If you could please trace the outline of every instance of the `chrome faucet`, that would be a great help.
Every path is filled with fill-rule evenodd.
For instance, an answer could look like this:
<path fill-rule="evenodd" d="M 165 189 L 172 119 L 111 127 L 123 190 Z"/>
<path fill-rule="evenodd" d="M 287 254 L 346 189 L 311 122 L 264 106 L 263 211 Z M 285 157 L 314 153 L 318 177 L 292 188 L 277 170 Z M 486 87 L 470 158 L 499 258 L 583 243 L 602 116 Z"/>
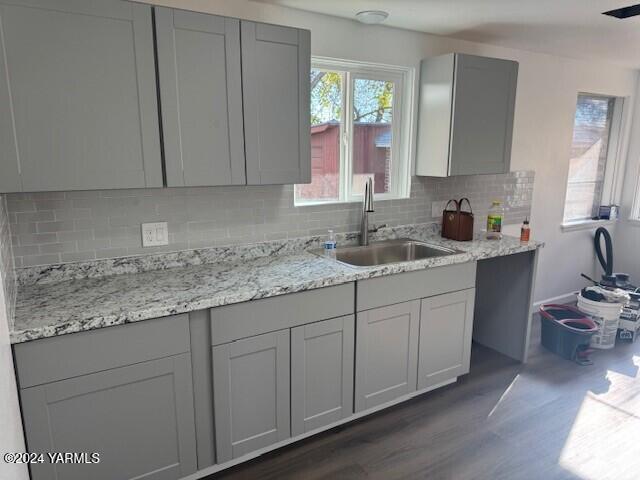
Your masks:
<path fill-rule="evenodd" d="M 369 229 L 368 214 L 374 212 L 373 191 L 373 181 L 370 176 L 365 185 L 361 223 L 360 234 L 360 240 L 359 242 L 361 246 L 369 246 Z"/>

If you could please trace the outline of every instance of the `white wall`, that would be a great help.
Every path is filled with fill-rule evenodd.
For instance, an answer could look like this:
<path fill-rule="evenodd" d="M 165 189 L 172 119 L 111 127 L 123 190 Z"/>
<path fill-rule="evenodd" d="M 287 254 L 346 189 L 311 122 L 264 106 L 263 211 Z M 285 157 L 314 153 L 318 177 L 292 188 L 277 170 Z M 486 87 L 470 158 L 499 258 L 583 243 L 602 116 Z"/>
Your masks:
<path fill-rule="evenodd" d="M 540 265 L 535 297 L 540 300 L 564 294 L 583 286 L 579 272 L 594 273 L 595 265 L 591 230 L 563 233 L 560 228 L 562 216 L 576 96 L 579 91 L 625 96 L 633 96 L 637 72 L 611 65 L 592 63 L 547 55 L 496 47 L 392 28 L 365 26 L 352 21 L 244 0 L 158 0 L 153 3 L 304 28 L 312 30 L 312 54 L 317 55 L 417 67 L 422 57 L 455 51 L 512 59 L 520 62 L 512 155 L 512 170 L 536 170 L 532 217 L 531 221 L 533 237 L 548 243 L 540 257 Z M 629 107 L 626 112 L 627 118 L 632 111 Z"/>
<path fill-rule="evenodd" d="M 640 221 L 629 220 L 636 191 L 640 185 L 640 80 L 637 85 L 636 102 L 631 132 L 627 164 L 621 207 L 621 219 L 615 240 L 614 259 L 614 270 L 631 274 L 633 283 L 637 285 L 640 284 Z"/>

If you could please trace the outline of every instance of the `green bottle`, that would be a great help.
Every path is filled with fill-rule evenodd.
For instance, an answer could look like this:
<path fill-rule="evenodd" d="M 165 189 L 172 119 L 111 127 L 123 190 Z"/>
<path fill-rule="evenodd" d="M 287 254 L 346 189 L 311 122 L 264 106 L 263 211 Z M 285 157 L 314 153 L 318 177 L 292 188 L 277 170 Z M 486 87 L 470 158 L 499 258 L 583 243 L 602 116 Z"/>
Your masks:
<path fill-rule="evenodd" d="M 489 210 L 487 218 L 487 239 L 498 239 L 498 240 L 502 238 L 502 226 L 504 218 L 504 210 L 502 206 L 500 201 L 494 200 Z"/>

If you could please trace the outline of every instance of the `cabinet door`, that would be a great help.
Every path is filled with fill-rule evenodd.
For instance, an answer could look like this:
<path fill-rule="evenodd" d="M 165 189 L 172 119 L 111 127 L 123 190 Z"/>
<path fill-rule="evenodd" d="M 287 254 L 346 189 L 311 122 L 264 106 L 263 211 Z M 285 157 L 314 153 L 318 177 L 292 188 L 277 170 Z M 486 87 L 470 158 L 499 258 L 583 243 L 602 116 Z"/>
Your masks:
<path fill-rule="evenodd" d="M 311 182 L 310 127 L 310 31 L 243 21 L 241 25 L 242 51 L 242 74 L 247 180 L 247 184 L 282 184 L 307 183 Z"/>
<path fill-rule="evenodd" d="M 493 174 L 505 173 L 509 171 L 518 64 L 512 61 L 468 55 L 457 54 L 455 62 L 454 110 L 452 122 L 450 161 L 450 175 Z"/>
<path fill-rule="evenodd" d="M 167 186 L 202 186 L 246 184 L 243 134 L 239 20 L 192 12 L 156 7 L 155 21 L 156 25 L 158 65 Z"/>
<path fill-rule="evenodd" d="M 416 390 L 420 300 L 416 300 L 357 313 L 356 366 L 355 393 L 355 408 L 356 412 L 386 403 Z"/>
<path fill-rule="evenodd" d="M 214 412 L 216 436 L 217 462 L 221 463 L 290 437 L 290 360 L 289 329 L 240 340 L 213 347 Z"/>
<path fill-rule="evenodd" d="M 153 480 L 178 479 L 196 471 L 195 432 L 190 355 L 183 354 L 24 389 L 21 392 L 22 408 L 28 448 L 33 452 L 96 452 L 100 454 L 100 462 L 95 464 L 32 464 L 31 468 L 32 480 L 86 480 L 138 479 Z"/>
<path fill-rule="evenodd" d="M 475 288 L 427 298 L 422 300 L 420 322 L 420 333 L 418 379 L 418 389 L 423 389 L 438 384 L 469 372 L 475 293 Z"/>
<path fill-rule="evenodd" d="M 354 353 L 354 316 L 350 315 L 298 327 L 292 329 L 291 350 L 291 398 L 292 435 L 298 435 L 332 423 L 349 416 L 353 413 L 353 375 Z"/>
<path fill-rule="evenodd" d="M 40 191 L 145 187 L 162 187 L 162 179 L 151 7 L 126 1 L 110 0 L 87 2 L 64 0 L 0 0 L 1 43 L 0 78 L 0 191 Z"/>

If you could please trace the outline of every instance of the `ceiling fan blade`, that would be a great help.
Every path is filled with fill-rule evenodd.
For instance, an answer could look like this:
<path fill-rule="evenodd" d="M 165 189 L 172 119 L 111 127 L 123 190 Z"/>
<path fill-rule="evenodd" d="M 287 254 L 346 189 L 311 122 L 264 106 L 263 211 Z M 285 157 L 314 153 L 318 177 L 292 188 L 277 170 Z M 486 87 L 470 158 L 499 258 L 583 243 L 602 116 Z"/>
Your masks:
<path fill-rule="evenodd" d="M 623 19 L 635 16 L 640 15 L 640 4 L 636 4 L 630 6 L 612 10 L 604 12 L 602 13 L 605 15 L 611 16 L 619 19 Z"/>

